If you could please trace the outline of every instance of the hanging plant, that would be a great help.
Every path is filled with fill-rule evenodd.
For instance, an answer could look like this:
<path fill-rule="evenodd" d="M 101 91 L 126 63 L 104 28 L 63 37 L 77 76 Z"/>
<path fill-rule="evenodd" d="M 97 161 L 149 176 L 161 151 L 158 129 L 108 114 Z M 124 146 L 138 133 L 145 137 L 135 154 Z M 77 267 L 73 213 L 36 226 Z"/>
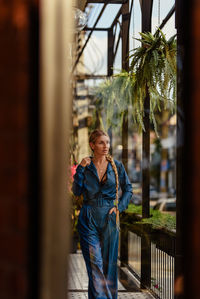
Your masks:
<path fill-rule="evenodd" d="M 176 46 L 175 35 L 168 40 L 166 38 L 163 32 L 159 28 L 153 36 L 150 32 L 144 33 L 140 33 L 142 39 L 137 39 L 143 44 L 139 47 L 133 50 L 133 54 L 128 57 L 132 60 L 131 63 L 130 71 L 135 73 L 135 83 L 134 87 L 133 96 L 138 97 L 143 101 L 146 96 L 147 86 L 152 100 L 157 99 L 165 101 L 165 108 L 171 101 L 174 102 L 176 93 Z"/>
<path fill-rule="evenodd" d="M 101 100 L 101 105 L 104 109 L 106 113 L 106 128 L 112 127 L 113 128 L 122 127 L 123 117 L 127 110 L 127 105 L 131 105 L 132 90 L 134 79 L 133 81 L 132 75 L 127 72 L 123 71 L 119 74 L 111 78 L 106 80 L 100 84 L 95 94 L 97 103 Z"/>
<path fill-rule="evenodd" d="M 161 107 L 164 109 L 170 109 L 172 113 L 175 107 L 176 91 L 176 47 L 175 34 L 168 41 L 163 33 L 159 28 L 153 36 L 150 32 L 144 33 L 140 33 L 141 39 L 137 39 L 143 44 L 141 46 L 133 50 L 133 54 L 128 57 L 132 60 L 131 63 L 130 71 L 135 73 L 135 82 L 133 90 L 133 99 L 137 99 L 137 101 L 141 103 L 142 112 L 144 113 L 144 102 L 148 92 L 150 96 L 150 120 L 153 124 L 157 135 L 157 124 L 155 118 L 155 110 L 161 111 Z"/>
<path fill-rule="evenodd" d="M 95 95 L 95 97 L 93 103 L 95 108 L 93 111 L 93 117 L 92 115 L 93 122 L 91 126 L 91 131 L 95 129 L 101 129 L 105 130 L 104 123 L 102 115 L 103 115 L 104 105 L 104 101 L 107 96 L 106 94 L 109 83 L 109 82 L 110 81 L 106 80 L 101 84 L 100 84 L 96 91 L 96 88 L 94 93 Z"/>
<path fill-rule="evenodd" d="M 159 28 L 153 36 L 150 32 L 144 33 L 140 33 L 141 39 L 137 39 L 142 43 L 142 45 L 133 50 L 129 56 L 130 62 L 130 68 L 129 72 L 123 71 L 109 79 L 106 80 L 100 85 L 95 94 L 97 99 L 101 99 L 101 103 L 106 112 L 107 127 L 112 127 L 121 126 L 124 114 L 127 113 L 127 108 L 131 107 L 133 122 L 137 124 L 139 131 L 145 130 L 143 122 L 144 110 L 144 102 L 148 92 L 150 96 L 150 121 L 154 124 L 154 128 L 157 134 L 157 126 L 155 116 L 155 111 L 161 111 L 161 109 L 169 109 L 173 112 L 175 107 L 176 91 L 176 46 L 175 35 L 168 40 Z"/>

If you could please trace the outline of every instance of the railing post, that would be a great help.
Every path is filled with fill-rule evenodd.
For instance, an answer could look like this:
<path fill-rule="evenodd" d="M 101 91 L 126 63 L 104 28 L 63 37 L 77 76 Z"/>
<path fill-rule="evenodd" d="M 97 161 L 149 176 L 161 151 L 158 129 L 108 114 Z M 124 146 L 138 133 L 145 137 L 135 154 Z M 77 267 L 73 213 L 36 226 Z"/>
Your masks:
<path fill-rule="evenodd" d="M 140 284 L 141 282 L 141 288 L 150 288 L 151 286 L 151 243 L 150 234 L 147 226 L 145 225 L 143 229 L 143 233 L 141 239 L 141 279 Z"/>
<path fill-rule="evenodd" d="M 128 263 L 128 230 L 126 226 L 127 225 L 121 224 L 120 242 L 120 258 L 121 266 L 129 264 Z"/>

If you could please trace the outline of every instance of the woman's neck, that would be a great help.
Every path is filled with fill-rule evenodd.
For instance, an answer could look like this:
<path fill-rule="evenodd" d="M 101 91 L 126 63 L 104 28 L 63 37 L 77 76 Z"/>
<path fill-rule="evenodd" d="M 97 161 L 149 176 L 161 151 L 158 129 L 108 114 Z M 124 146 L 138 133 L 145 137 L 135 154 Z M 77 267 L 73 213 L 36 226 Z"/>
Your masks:
<path fill-rule="evenodd" d="M 95 153 L 93 159 L 94 163 L 100 164 L 104 164 L 103 163 L 107 161 L 105 160 L 107 160 L 105 155 L 101 156 L 103 155 L 98 156 L 100 155 L 95 155 Z"/>

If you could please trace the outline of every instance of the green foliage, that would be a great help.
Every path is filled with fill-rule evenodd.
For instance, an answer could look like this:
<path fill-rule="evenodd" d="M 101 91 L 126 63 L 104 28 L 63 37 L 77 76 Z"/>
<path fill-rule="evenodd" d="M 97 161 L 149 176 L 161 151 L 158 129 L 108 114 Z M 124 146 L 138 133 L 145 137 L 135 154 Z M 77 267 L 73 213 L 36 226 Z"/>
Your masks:
<path fill-rule="evenodd" d="M 128 209 L 127 208 L 125 212 L 137 214 L 140 214 L 141 216 L 142 212 L 142 206 L 141 205 L 137 205 L 137 206 L 133 204 L 129 204 Z"/>
<path fill-rule="evenodd" d="M 143 44 L 141 46 L 133 50 L 133 54 L 128 58 L 132 59 L 131 64 L 131 72 L 134 72 L 135 76 L 135 82 L 133 90 L 133 98 L 136 98 L 139 103 L 140 101 L 142 108 L 148 92 L 150 96 L 150 119 L 154 126 L 155 130 L 157 134 L 157 126 L 154 114 L 157 108 L 160 112 L 162 106 L 165 109 L 169 109 L 173 112 L 175 106 L 176 92 L 176 45 L 175 36 L 173 36 L 168 41 L 163 33 L 159 28 L 153 36 L 150 32 L 144 33 L 140 33 L 141 39 L 137 39 Z"/>
<path fill-rule="evenodd" d="M 156 100 L 160 97 L 165 103 L 166 108 L 169 100 L 174 100 L 175 99 L 176 77 L 176 46 L 175 35 L 168 40 L 167 40 L 163 32 L 159 28 L 153 36 L 150 32 L 144 33 L 140 33 L 142 39 L 138 39 L 143 44 L 139 47 L 133 50 L 133 54 L 128 58 L 132 59 L 131 66 L 131 71 L 135 73 L 135 81 L 134 96 L 136 97 L 140 96 L 143 100 L 146 96 L 147 91 L 149 88 L 151 99 Z M 138 95 L 138 87 L 142 91 Z M 173 89 L 172 98 L 170 99 L 170 94 Z"/>
<path fill-rule="evenodd" d="M 95 104 L 102 104 L 96 106 L 96 110 L 101 111 L 105 108 L 106 116 L 106 128 L 112 127 L 113 128 L 122 127 L 123 116 L 127 113 L 127 106 L 131 106 L 132 96 L 132 91 L 134 79 L 133 76 L 127 72 L 123 71 L 121 73 L 115 76 L 110 79 L 108 79 L 101 83 L 96 92 L 96 100 Z M 103 109 L 98 109 L 101 107 Z"/>
<path fill-rule="evenodd" d="M 129 72 L 123 71 L 109 79 L 105 80 L 99 87 L 95 93 L 97 101 L 97 103 L 101 102 L 101 108 L 106 110 L 106 122 L 107 128 L 111 126 L 113 128 L 122 125 L 123 118 L 127 111 L 128 107 L 130 107 L 132 112 L 132 117 L 133 123 L 137 124 L 139 133 L 140 131 L 145 130 L 143 122 L 144 110 L 144 103 L 148 92 L 150 96 L 150 119 L 158 136 L 155 116 L 155 112 L 164 109 L 170 109 L 172 113 L 175 107 L 176 91 L 176 46 L 175 35 L 168 40 L 159 28 L 153 36 L 150 32 L 144 33 L 140 33 L 142 45 L 132 51 L 133 53 L 129 56 L 130 62 L 130 68 Z"/>
<path fill-rule="evenodd" d="M 142 219 L 141 222 L 144 223 L 153 224 L 151 225 L 155 228 L 166 228 L 170 230 L 175 229 L 176 229 L 176 217 L 168 214 L 161 213 L 160 211 L 151 209 L 150 210 L 151 217 L 149 218 Z M 129 204 L 128 208 L 125 212 L 127 213 L 142 214 L 142 206 L 136 206 L 133 204 Z"/>

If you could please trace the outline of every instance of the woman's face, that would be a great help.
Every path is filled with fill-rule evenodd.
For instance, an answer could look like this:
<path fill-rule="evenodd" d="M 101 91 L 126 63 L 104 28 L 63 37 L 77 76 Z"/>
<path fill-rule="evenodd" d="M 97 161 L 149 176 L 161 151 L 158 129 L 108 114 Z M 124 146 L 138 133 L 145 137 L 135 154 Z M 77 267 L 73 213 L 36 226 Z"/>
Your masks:
<path fill-rule="evenodd" d="M 107 155 L 109 151 L 110 145 L 110 141 L 109 137 L 103 135 L 103 136 L 98 137 L 95 142 L 96 143 L 90 143 L 90 146 L 91 148 L 94 152 L 94 154 L 99 155 Z"/>

